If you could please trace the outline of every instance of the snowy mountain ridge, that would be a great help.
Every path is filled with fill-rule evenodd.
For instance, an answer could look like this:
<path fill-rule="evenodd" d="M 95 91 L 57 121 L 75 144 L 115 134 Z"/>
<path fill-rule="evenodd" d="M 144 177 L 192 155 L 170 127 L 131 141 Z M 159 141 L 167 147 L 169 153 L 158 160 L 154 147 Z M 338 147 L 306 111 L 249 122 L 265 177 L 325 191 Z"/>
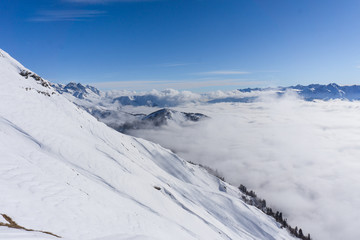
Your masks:
<path fill-rule="evenodd" d="M 335 83 L 324 85 L 320 84 L 300 85 L 286 87 L 266 88 L 252 88 L 238 89 L 237 91 L 208 93 L 198 94 L 185 91 L 179 92 L 175 90 L 169 89 L 160 92 L 154 91 L 142 93 L 120 91 L 108 92 L 102 92 L 93 86 L 87 85 L 85 86 L 80 83 L 70 83 L 66 85 L 60 84 L 51 84 L 60 94 L 64 94 L 67 98 L 72 97 L 71 101 L 77 102 L 81 105 L 88 104 L 77 100 L 86 100 L 86 102 L 90 102 L 94 105 L 112 106 L 131 106 L 135 107 L 142 106 L 164 108 L 175 107 L 183 104 L 202 103 L 207 103 L 212 104 L 226 102 L 237 102 L 248 103 L 258 101 L 262 96 L 266 95 L 280 97 L 289 92 L 294 93 L 306 101 L 321 100 L 326 101 L 334 99 L 348 100 L 352 101 L 356 100 L 360 100 L 360 85 L 349 85 L 341 86 Z"/>
<path fill-rule="evenodd" d="M 283 95 L 287 91 L 293 91 L 305 100 L 309 101 L 316 100 L 329 100 L 333 99 L 356 100 L 360 100 L 360 85 L 341 86 L 335 83 L 331 83 L 326 85 L 318 84 L 311 84 L 306 86 L 302 85 L 290 86 L 291 87 L 268 88 L 253 88 L 239 89 L 240 92 L 249 93 L 253 92 L 257 92 L 276 91 L 279 96 Z"/>
<path fill-rule="evenodd" d="M 0 202 L 0 212 L 12 218 L 18 225 L 29 229 L 50 232 L 65 239 L 95 239 L 99 240 L 130 239 L 293 239 L 285 229 L 281 229 L 274 219 L 268 216 L 258 209 L 245 203 L 241 199 L 243 195 L 238 189 L 211 175 L 201 167 L 190 164 L 158 145 L 144 140 L 121 134 L 106 126 L 59 94 L 51 87 L 44 86 L 35 74 L 25 68 L 1 49 L 0 64 L 0 144 L 0 196 L 7 196 Z M 51 235 L 0 226 L 0 238 L 29 239 L 57 239 Z M 25 75 L 20 74 L 23 70 L 31 73 Z"/>
<path fill-rule="evenodd" d="M 88 95 L 95 95 L 100 96 L 100 92 L 97 88 L 87 85 L 85 86 L 80 83 L 77 83 L 71 82 L 65 85 L 63 84 L 51 84 L 53 88 L 61 94 L 66 93 L 68 93 L 72 95 L 77 98 L 82 99 L 83 99 L 90 96 Z"/>

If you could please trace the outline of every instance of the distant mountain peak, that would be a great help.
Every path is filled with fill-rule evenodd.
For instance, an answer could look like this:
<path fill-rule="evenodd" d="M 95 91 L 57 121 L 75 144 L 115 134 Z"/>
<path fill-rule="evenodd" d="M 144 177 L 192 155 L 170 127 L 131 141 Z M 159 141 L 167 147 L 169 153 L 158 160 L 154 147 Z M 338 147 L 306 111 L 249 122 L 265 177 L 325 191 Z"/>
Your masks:
<path fill-rule="evenodd" d="M 239 89 L 240 92 L 248 93 L 252 92 L 267 91 L 271 90 L 277 92 L 280 97 L 287 91 L 293 91 L 305 100 L 311 101 L 316 99 L 319 100 L 342 99 L 349 100 L 360 100 L 360 85 L 341 86 L 336 83 L 330 83 L 328 84 L 318 84 L 302 85 L 298 84 L 294 86 L 274 88 L 253 88 Z"/>
<path fill-rule="evenodd" d="M 142 120 L 151 121 L 155 123 L 155 125 L 163 125 L 167 123 L 167 120 L 172 120 L 178 122 L 187 121 L 191 121 L 195 122 L 209 117 L 205 115 L 200 113 L 191 113 L 181 112 L 168 108 L 163 108 L 159 110 L 149 114 L 149 115 L 144 116 Z"/>
<path fill-rule="evenodd" d="M 119 126 L 113 127 L 117 130 L 121 132 L 127 132 L 128 130 L 139 129 L 144 129 L 164 126 L 170 123 L 174 123 L 178 125 L 184 125 L 191 122 L 197 122 L 209 118 L 209 117 L 203 114 L 199 113 L 190 113 L 177 111 L 169 108 L 163 108 L 147 115 L 139 115 L 137 120 L 133 120 L 132 122 L 126 122 Z"/>
<path fill-rule="evenodd" d="M 90 94 L 100 95 L 100 91 L 96 88 L 92 86 L 87 85 L 85 86 L 80 83 L 71 82 L 65 85 L 63 84 L 52 84 L 52 85 L 56 90 L 58 92 L 61 94 L 66 93 L 68 93 L 79 99 L 83 99 L 89 95 Z"/>

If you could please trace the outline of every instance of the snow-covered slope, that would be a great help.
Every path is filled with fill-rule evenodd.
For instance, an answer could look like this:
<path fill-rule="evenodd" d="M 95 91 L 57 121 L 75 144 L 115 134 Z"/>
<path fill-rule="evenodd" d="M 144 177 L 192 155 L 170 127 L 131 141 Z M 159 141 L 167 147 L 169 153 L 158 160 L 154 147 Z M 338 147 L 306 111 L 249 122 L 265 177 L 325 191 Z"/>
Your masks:
<path fill-rule="evenodd" d="M 238 189 L 216 178 L 200 167 L 187 163 L 169 151 L 154 143 L 124 135 L 106 126 L 59 94 L 41 78 L 25 68 L 0 49 L 0 197 L 0 213 L 5 214 L 25 228 L 50 232 L 66 239 L 233 239 L 293 239 L 285 230 L 279 228 L 275 221 L 256 208 L 245 204 Z M 0 236 L 8 238 L 55 239 L 56 237 L 38 232 L 26 232 L 20 229 L 10 229 L 0 225 Z M 19 75 L 24 69 L 26 74 Z"/>

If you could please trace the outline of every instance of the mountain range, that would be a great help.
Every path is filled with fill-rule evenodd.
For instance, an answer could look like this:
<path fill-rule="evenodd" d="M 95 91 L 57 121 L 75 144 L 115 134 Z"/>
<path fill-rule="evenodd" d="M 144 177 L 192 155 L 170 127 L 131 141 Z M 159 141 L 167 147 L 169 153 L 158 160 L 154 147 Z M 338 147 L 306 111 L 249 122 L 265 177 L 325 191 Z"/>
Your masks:
<path fill-rule="evenodd" d="M 67 84 L 52 84 L 52 87 L 59 93 L 64 96 L 77 105 L 82 108 L 95 117 L 109 126 L 121 132 L 133 129 L 138 129 L 158 127 L 164 126 L 170 124 L 181 125 L 185 125 L 191 122 L 196 122 L 207 119 L 209 117 L 200 113 L 194 113 L 182 112 L 166 107 L 169 106 L 176 106 L 175 102 L 169 104 L 160 97 L 149 94 L 138 96 L 122 96 L 113 98 L 108 96 L 94 87 L 87 85 L 85 86 L 80 83 L 69 83 Z M 134 107 L 145 106 L 156 110 L 149 113 L 132 113 L 124 110 L 123 105 Z M 166 106 L 160 109 L 159 106 Z"/>
<path fill-rule="evenodd" d="M 360 85 L 341 86 L 335 83 L 325 85 L 317 84 L 311 84 L 306 86 L 302 85 L 291 86 L 289 87 L 267 88 L 253 88 L 239 89 L 239 91 L 244 93 L 274 91 L 281 97 L 285 92 L 290 91 L 294 92 L 298 95 L 305 100 L 309 101 L 316 100 L 328 100 L 335 99 L 352 100 L 350 101 L 356 100 L 360 100 Z"/>
<path fill-rule="evenodd" d="M 266 88 L 252 88 L 238 89 L 238 94 L 234 93 L 228 96 L 207 94 L 202 94 L 187 96 L 172 94 L 170 90 L 165 90 L 162 94 L 156 93 L 147 93 L 143 94 L 133 93 L 128 93 L 124 94 L 120 92 L 116 94 L 108 94 L 99 90 L 92 86 L 73 82 L 66 84 L 52 84 L 52 87 L 58 92 L 69 98 L 69 95 L 73 97 L 72 101 L 82 106 L 88 105 L 89 101 L 95 105 L 107 106 L 111 105 L 122 106 L 142 106 L 162 108 L 176 107 L 176 106 L 187 103 L 207 103 L 211 104 L 225 102 L 240 102 L 247 103 L 257 101 L 262 94 L 267 93 L 272 93 L 281 98 L 285 93 L 290 92 L 294 93 L 306 101 L 321 100 L 326 101 L 335 99 L 348 100 L 352 101 L 356 100 L 360 100 L 360 85 L 355 85 L 341 86 L 335 83 L 325 85 L 321 84 L 299 85 L 286 87 Z M 77 100 L 86 100 L 81 102 Z"/>

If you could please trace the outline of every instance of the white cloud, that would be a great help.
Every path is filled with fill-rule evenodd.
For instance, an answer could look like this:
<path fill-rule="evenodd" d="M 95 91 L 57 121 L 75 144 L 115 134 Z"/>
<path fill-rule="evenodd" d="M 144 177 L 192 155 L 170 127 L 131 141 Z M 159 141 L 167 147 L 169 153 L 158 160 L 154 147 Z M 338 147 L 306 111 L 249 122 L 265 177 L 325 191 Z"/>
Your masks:
<path fill-rule="evenodd" d="M 193 104 L 175 108 L 181 111 L 205 113 L 212 118 L 187 128 L 169 126 L 156 130 L 142 130 L 132 132 L 134 135 L 147 138 L 175 151 L 185 159 L 208 165 L 221 171 L 227 180 L 237 185 L 241 183 L 256 191 L 261 197 L 265 197 L 269 204 L 284 212 L 290 223 L 302 227 L 305 232 L 310 232 L 314 239 L 357 239 L 360 233 L 358 226 L 360 192 L 356 189 L 360 184 L 359 172 L 360 142 L 360 116 L 356 113 L 360 106 L 360 102 L 333 101 L 325 102 L 306 102 L 291 96 L 289 98 L 277 99 L 266 97 L 261 102 L 247 103 Z M 229 93 L 219 92 L 217 96 L 225 96 L 238 93 Z"/>
<path fill-rule="evenodd" d="M 211 79 L 203 80 L 195 79 L 197 80 L 183 81 L 126 81 L 106 82 L 92 83 L 91 85 L 101 89 L 122 89 L 142 91 L 154 89 L 165 89 L 169 88 L 178 89 L 192 89 L 206 87 L 215 87 L 234 86 L 234 88 L 239 87 L 256 85 L 265 84 L 265 82 L 261 81 L 253 81 L 245 79 Z"/>
<path fill-rule="evenodd" d="M 30 21 L 44 22 L 57 21 L 83 21 L 96 17 L 105 15 L 106 13 L 105 11 L 89 10 L 49 10 L 47 11 L 43 11 L 39 13 L 37 17 L 31 18 Z"/>

